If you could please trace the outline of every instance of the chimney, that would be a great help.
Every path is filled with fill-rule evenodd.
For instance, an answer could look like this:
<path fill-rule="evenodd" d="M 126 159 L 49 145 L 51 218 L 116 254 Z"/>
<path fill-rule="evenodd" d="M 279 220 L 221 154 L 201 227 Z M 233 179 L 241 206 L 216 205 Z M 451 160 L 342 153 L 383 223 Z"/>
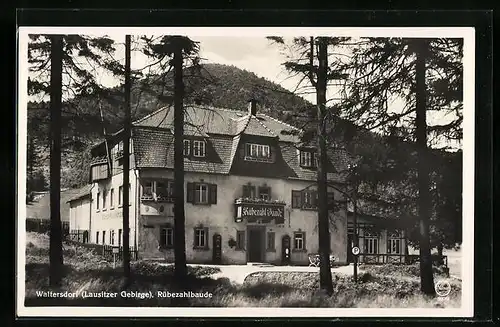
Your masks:
<path fill-rule="evenodd" d="M 252 99 L 249 100 L 248 105 L 248 114 L 251 115 L 255 116 L 257 111 L 257 100 L 252 98 Z"/>

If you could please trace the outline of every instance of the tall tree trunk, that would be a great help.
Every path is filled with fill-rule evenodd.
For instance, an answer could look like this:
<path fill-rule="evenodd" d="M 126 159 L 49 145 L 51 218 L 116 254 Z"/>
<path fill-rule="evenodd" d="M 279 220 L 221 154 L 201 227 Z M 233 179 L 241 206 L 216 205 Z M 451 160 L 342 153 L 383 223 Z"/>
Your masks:
<path fill-rule="evenodd" d="M 50 89 L 50 213 L 51 217 L 50 224 L 50 286 L 57 287 L 61 286 L 63 265 L 62 240 L 62 228 L 60 212 L 60 194 L 61 172 L 61 127 L 62 91 L 62 70 L 63 48 L 63 40 L 62 35 L 51 35 L 51 66 Z"/>
<path fill-rule="evenodd" d="M 354 239 L 354 245 L 355 247 L 359 247 L 357 220 L 357 201 L 358 185 L 356 181 L 355 188 L 353 194 L 353 217 Z M 358 276 L 358 261 L 359 257 L 358 255 L 354 255 L 354 280 L 357 284 Z M 350 250 L 352 251 L 352 247 Z"/>
<path fill-rule="evenodd" d="M 442 242 L 439 242 L 437 246 L 438 256 L 438 261 L 439 265 L 443 265 L 444 264 L 443 253 L 444 247 Z"/>
<path fill-rule="evenodd" d="M 131 126 L 131 105 L 130 101 L 131 93 L 131 35 L 125 35 L 125 82 L 124 86 L 125 110 L 123 149 L 124 154 L 123 173 L 123 228 L 123 262 L 124 276 L 128 285 L 130 282 L 130 254 L 129 250 L 130 246 L 130 195 L 130 148 Z"/>
<path fill-rule="evenodd" d="M 173 58 L 174 72 L 174 215 L 174 230 L 175 234 L 174 241 L 175 266 L 174 275 L 177 285 L 181 285 L 185 282 L 187 275 L 186 259 L 185 240 L 185 220 L 184 197 L 184 157 L 183 153 L 184 119 L 183 99 L 184 95 L 183 70 L 183 58 L 182 49 L 180 43 L 175 50 Z"/>
<path fill-rule="evenodd" d="M 421 291 L 427 295 L 435 295 L 432 266 L 429 232 L 430 203 L 429 176 L 429 169 L 427 159 L 427 134 L 426 111 L 426 97 L 427 93 L 425 80 L 426 70 L 425 62 L 427 53 L 428 41 L 424 39 L 415 40 L 416 48 L 416 141 L 418 148 L 418 188 L 419 192 L 418 205 L 419 209 L 420 251 L 420 261 Z"/>
<path fill-rule="evenodd" d="M 330 242 L 329 221 L 327 203 L 327 173 L 326 169 L 327 165 L 326 142 L 326 100 L 327 78 L 328 59 L 327 50 L 327 43 L 323 38 L 319 38 L 318 43 L 318 53 L 319 65 L 317 75 L 316 94 L 317 92 L 317 135 L 317 151 L 318 163 L 317 167 L 318 201 L 318 230 L 319 244 L 320 266 L 320 288 L 325 291 L 330 296 L 333 292 L 332 278 L 330 266 Z"/>
<path fill-rule="evenodd" d="M 27 171 L 27 202 L 29 202 L 33 201 L 33 193 L 35 183 L 34 176 L 34 167 L 35 155 L 34 142 L 33 137 L 28 136 L 28 143 L 27 164 L 28 164 Z"/>

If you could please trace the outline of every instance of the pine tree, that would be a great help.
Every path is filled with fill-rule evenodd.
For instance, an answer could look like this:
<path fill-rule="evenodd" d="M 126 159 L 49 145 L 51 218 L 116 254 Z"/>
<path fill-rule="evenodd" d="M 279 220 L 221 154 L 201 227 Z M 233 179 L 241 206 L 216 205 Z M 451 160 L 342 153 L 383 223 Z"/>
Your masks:
<path fill-rule="evenodd" d="M 49 261 L 50 261 L 49 280 L 51 287 L 60 287 L 63 275 L 62 227 L 60 213 L 61 167 L 62 135 L 62 127 L 65 123 L 62 119 L 63 103 L 63 96 L 72 96 L 87 92 L 100 89 L 96 80 L 96 76 L 85 69 L 77 62 L 77 57 L 83 57 L 98 63 L 107 69 L 117 71 L 113 61 L 104 60 L 97 52 L 111 53 L 114 49 L 112 45 L 113 41 L 107 38 L 90 38 L 77 35 L 30 35 L 30 41 L 28 45 L 28 59 L 30 75 L 28 79 L 28 96 L 38 96 L 44 99 L 46 95 L 50 94 L 50 135 L 49 139 L 50 145 L 50 209 L 51 213 Z"/>
<path fill-rule="evenodd" d="M 184 127 L 186 122 L 183 115 L 186 108 L 186 102 L 193 103 L 200 99 L 200 82 L 203 78 L 200 73 L 199 59 L 198 55 L 199 49 L 198 43 L 184 36 L 163 36 L 155 39 L 145 36 L 141 38 L 147 46 L 142 51 L 148 56 L 156 61 L 156 67 L 161 69 L 147 81 L 151 85 L 159 87 L 159 91 L 151 90 L 156 97 L 168 102 L 173 102 L 174 110 L 174 229 L 175 236 L 174 241 L 174 254 L 175 258 L 174 275 L 177 287 L 185 286 L 187 275 L 185 233 L 184 182 L 184 158 L 183 149 Z M 169 81 L 171 69 L 173 72 L 173 84 Z M 184 305 L 181 300 L 177 305 Z"/>
<path fill-rule="evenodd" d="M 432 213 L 432 204 L 430 196 L 430 173 L 433 169 L 429 148 L 445 141 L 460 141 L 462 137 L 461 125 L 462 121 L 462 41 L 458 39 L 437 39 L 367 38 L 359 40 L 353 49 L 350 62 L 344 66 L 345 71 L 351 75 L 347 91 L 348 97 L 344 103 L 341 112 L 344 118 L 354 122 L 359 126 L 397 140 L 388 144 L 389 152 L 396 152 L 395 168 L 388 173 L 384 168 L 379 181 L 395 179 L 409 183 L 407 190 L 416 190 L 417 203 L 409 197 L 401 201 L 417 204 L 419 227 L 418 245 L 420 249 L 421 273 L 421 289 L 423 293 L 433 295 L 434 291 L 430 245 L 429 224 Z M 428 114 L 439 111 L 454 114 L 455 118 L 444 124 L 430 124 L 427 118 Z M 407 154 L 401 155 L 403 151 L 393 150 L 396 144 L 405 144 Z M 399 107 L 397 111 L 391 110 L 391 104 L 398 100 Z M 411 162 L 412 158 L 418 163 L 415 167 Z"/>
<path fill-rule="evenodd" d="M 318 237 L 320 260 L 320 288 L 330 296 L 333 292 L 333 288 L 330 261 L 330 226 L 329 205 L 327 197 L 328 182 L 327 177 L 327 149 L 332 147 L 327 147 L 328 136 L 335 122 L 336 111 L 327 105 L 327 88 L 330 81 L 345 78 L 335 68 L 338 63 L 334 59 L 329 65 L 329 60 L 332 50 L 342 46 L 350 38 L 310 37 L 300 37 L 292 39 L 292 45 L 297 49 L 297 57 L 291 58 L 283 64 L 288 71 L 304 76 L 301 81 L 306 80 L 316 94 L 316 111 L 309 107 L 303 108 L 302 112 L 296 113 L 298 120 L 303 121 L 302 128 L 304 132 L 301 136 L 303 143 L 315 142 L 317 150 L 317 177 L 318 199 Z M 286 41 L 280 37 L 269 37 L 269 39 L 284 46 Z"/>

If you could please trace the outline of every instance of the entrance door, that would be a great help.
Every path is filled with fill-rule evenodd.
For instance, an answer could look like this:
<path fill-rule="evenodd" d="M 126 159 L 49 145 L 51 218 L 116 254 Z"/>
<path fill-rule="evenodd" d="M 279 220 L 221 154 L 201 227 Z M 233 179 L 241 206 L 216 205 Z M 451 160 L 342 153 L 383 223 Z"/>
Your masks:
<path fill-rule="evenodd" d="M 264 234 L 264 230 L 260 228 L 248 228 L 248 262 L 263 262 L 263 254 Z"/>
<path fill-rule="evenodd" d="M 219 234 L 214 234 L 213 237 L 213 263 L 216 264 L 221 264 L 222 260 L 221 246 L 222 244 L 221 235 Z"/>
<path fill-rule="evenodd" d="M 282 238 L 282 264 L 285 265 L 289 265 L 290 263 L 290 236 L 288 235 L 284 235 Z"/>

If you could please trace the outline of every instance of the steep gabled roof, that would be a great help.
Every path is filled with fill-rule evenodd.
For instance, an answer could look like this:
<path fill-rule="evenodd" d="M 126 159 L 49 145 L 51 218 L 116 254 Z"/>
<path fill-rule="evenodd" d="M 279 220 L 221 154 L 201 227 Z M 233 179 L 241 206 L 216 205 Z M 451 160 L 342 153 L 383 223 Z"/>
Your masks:
<path fill-rule="evenodd" d="M 50 219 L 50 192 L 48 192 L 36 200 L 26 205 L 26 218 L 39 219 Z M 64 190 L 60 192 L 60 213 L 62 221 L 69 221 L 69 210 L 70 206 L 69 201 L 76 197 L 81 197 L 90 192 L 91 185 L 87 185 L 81 188 Z"/>
<path fill-rule="evenodd" d="M 92 186 L 91 184 L 88 184 L 84 186 L 76 190 L 75 189 L 75 194 L 69 197 L 66 202 L 70 202 L 81 199 L 90 195 L 91 194 Z"/>
<path fill-rule="evenodd" d="M 204 106 L 189 106 L 184 109 L 184 119 L 186 123 L 184 129 L 186 135 L 202 135 L 206 136 L 211 134 L 233 136 L 240 134 L 256 135 L 261 136 L 278 137 L 281 141 L 292 142 L 299 142 L 298 136 L 281 133 L 283 130 L 288 131 L 293 130 L 298 131 L 298 129 L 287 124 L 279 121 L 264 114 L 258 114 L 254 116 L 249 115 L 246 111 Z M 173 106 L 162 108 L 141 119 L 134 122 L 132 126 L 141 127 L 149 127 L 173 130 Z"/>
<path fill-rule="evenodd" d="M 274 141 L 280 150 L 279 164 L 272 167 L 268 164 L 250 163 L 239 163 L 238 171 L 247 171 L 245 164 L 252 166 L 252 170 L 261 171 L 267 170 L 271 176 L 304 180 L 314 180 L 316 176 L 316 170 L 304 168 L 299 165 L 298 154 L 294 144 L 300 142 L 300 130 L 276 119 L 263 114 L 250 115 L 246 111 L 200 106 L 190 106 L 185 109 L 185 123 L 184 134 L 188 137 L 203 137 L 207 139 L 207 154 L 205 158 L 200 159 L 189 157 L 184 158 L 184 167 L 187 172 L 201 172 L 225 174 L 230 173 L 243 137 L 247 140 L 251 138 L 267 138 Z M 133 123 L 132 135 L 133 143 L 133 150 L 137 168 L 166 168 L 173 169 L 173 107 L 164 107 Z M 341 182 L 345 176 L 344 172 L 350 159 L 346 151 L 338 151 L 330 153 L 329 174 L 328 179 Z M 255 169 L 258 165 L 263 165 L 262 169 Z"/>

